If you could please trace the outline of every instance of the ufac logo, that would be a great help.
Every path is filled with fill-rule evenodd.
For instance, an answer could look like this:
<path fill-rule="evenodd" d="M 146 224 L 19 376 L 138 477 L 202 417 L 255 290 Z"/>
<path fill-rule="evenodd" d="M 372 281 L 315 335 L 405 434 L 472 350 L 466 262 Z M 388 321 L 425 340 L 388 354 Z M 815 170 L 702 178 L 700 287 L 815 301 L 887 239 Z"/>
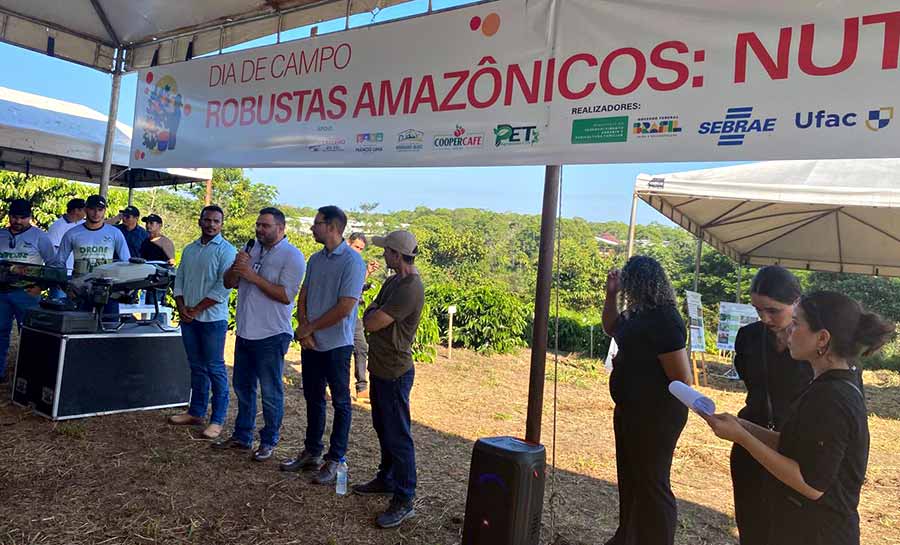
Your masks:
<path fill-rule="evenodd" d="M 699 134 L 708 134 L 719 135 L 717 146 L 739 146 L 743 144 L 746 136 L 750 134 L 770 132 L 774 131 L 777 118 L 753 118 L 753 107 L 733 107 L 727 109 L 725 119 L 720 121 L 708 121 L 700 123 Z"/>
<path fill-rule="evenodd" d="M 143 92 L 147 97 L 146 105 L 141 122 L 142 134 L 141 144 L 152 154 L 160 154 L 168 150 L 175 150 L 177 143 L 177 135 L 182 115 L 189 116 L 191 112 L 191 104 L 186 104 L 178 90 L 177 81 L 171 76 L 167 75 L 154 82 L 155 78 L 154 74 L 151 70 L 145 75 Z M 146 153 L 141 150 L 136 150 L 134 155 L 137 160 L 144 159 Z"/>
<path fill-rule="evenodd" d="M 421 151 L 424 146 L 424 132 L 416 129 L 408 129 L 398 133 L 395 149 L 401 152 L 410 152 Z"/>
<path fill-rule="evenodd" d="M 533 145 L 539 141 L 539 133 L 536 126 L 515 126 L 507 124 L 500 124 L 493 131 L 495 138 L 495 147 L 514 145 L 530 144 Z"/>
<path fill-rule="evenodd" d="M 816 112 L 799 112 L 795 114 L 795 127 L 802 129 L 810 129 L 852 127 L 858 126 L 859 116 L 858 112 L 839 113 L 829 112 L 825 110 L 820 110 Z M 865 127 L 870 131 L 877 132 L 887 127 L 893 118 L 894 114 L 894 107 L 881 107 L 881 108 L 866 111 Z"/>
<path fill-rule="evenodd" d="M 433 140 L 433 145 L 435 149 L 449 149 L 454 150 L 476 148 L 482 148 L 484 139 L 484 133 L 467 133 L 466 129 L 460 125 L 456 125 L 455 129 L 452 134 L 436 135 Z"/>

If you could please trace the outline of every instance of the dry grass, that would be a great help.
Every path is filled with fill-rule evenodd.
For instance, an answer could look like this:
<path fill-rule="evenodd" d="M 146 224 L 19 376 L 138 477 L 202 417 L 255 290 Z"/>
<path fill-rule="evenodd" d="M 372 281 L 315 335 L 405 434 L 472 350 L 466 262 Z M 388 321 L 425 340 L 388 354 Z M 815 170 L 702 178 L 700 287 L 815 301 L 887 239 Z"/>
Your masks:
<path fill-rule="evenodd" d="M 398 530 L 379 531 L 371 523 L 384 500 L 336 496 L 332 488 L 311 486 L 301 477 L 279 473 L 276 463 L 254 464 L 244 454 L 215 452 L 191 430 L 165 425 L 165 412 L 131 413 L 55 424 L 9 404 L 9 386 L 0 389 L 0 544 L 397 544 L 450 545 L 460 542 L 471 443 L 480 436 L 523 434 L 525 417 L 529 353 L 487 358 L 458 349 L 451 363 L 441 356 L 435 365 L 418 365 L 412 404 L 419 465 L 418 517 Z M 556 471 L 548 483 L 543 543 L 572 544 L 601 544 L 615 529 L 617 518 L 612 412 L 605 375 L 581 362 L 562 357 L 558 383 Z M 735 543 L 727 445 L 713 437 L 703 422 L 692 416 L 678 446 L 672 480 L 680 504 L 678 544 Z M 900 375 L 880 372 L 866 374 L 872 441 L 868 478 L 862 499 L 863 543 L 876 545 L 900 543 L 900 465 Z M 359 482 L 373 475 L 379 451 L 366 406 L 355 406 L 349 453 L 352 480 Z M 305 420 L 305 410 L 297 373 L 295 352 L 287 371 L 286 415 L 279 455 L 286 457 L 300 447 Z M 707 391 L 724 410 L 738 409 L 744 396 L 734 383 L 715 378 Z M 548 380 L 543 435 L 550 459 L 553 439 L 553 383 Z M 548 377 L 553 377 L 553 357 L 548 362 Z M 237 406 L 232 398 L 229 424 Z"/>

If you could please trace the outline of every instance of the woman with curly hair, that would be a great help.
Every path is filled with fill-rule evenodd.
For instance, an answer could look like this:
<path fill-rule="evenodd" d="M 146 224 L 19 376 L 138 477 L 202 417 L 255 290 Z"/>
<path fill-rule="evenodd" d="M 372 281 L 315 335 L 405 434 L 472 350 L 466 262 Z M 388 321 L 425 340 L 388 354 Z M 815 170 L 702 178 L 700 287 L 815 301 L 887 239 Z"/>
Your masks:
<path fill-rule="evenodd" d="M 793 403 L 779 431 L 770 430 L 729 414 L 703 416 L 717 436 L 740 445 L 778 481 L 765 498 L 770 508 L 769 545 L 860 545 L 858 505 L 867 467 L 869 436 L 865 399 L 852 364 L 857 357 L 874 353 L 894 334 L 894 325 L 863 309 L 857 301 L 836 292 L 821 291 L 802 297 L 794 311 L 788 342 L 791 357 L 798 361 L 809 361 L 815 377 Z"/>
<path fill-rule="evenodd" d="M 633 256 L 620 271 L 614 270 L 609 273 L 602 319 L 604 331 L 615 339 L 619 349 L 614 361 L 609 390 L 615 403 L 614 424 L 619 502 L 619 527 L 607 545 L 673 545 L 677 518 L 676 502 L 670 486 L 670 472 L 675 446 L 687 419 L 687 408 L 668 392 L 669 383 L 675 380 L 691 384 L 691 371 L 685 347 L 686 331 L 684 322 L 676 307 L 674 292 L 660 264 L 651 257 Z"/>

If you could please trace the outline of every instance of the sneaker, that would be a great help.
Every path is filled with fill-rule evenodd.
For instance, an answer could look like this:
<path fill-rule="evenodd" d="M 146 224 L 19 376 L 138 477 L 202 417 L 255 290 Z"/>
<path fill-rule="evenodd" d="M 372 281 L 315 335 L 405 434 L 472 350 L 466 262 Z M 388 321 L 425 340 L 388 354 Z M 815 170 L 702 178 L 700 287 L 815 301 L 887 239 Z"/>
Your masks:
<path fill-rule="evenodd" d="M 366 483 L 352 486 L 352 490 L 354 494 L 365 496 L 393 496 L 394 492 L 393 488 L 387 486 L 385 482 L 377 477 Z"/>
<path fill-rule="evenodd" d="M 239 440 L 233 436 L 225 440 L 217 441 L 210 444 L 210 447 L 216 449 L 227 449 L 250 450 L 252 447 L 252 445 L 244 443 Z"/>
<path fill-rule="evenodd" d="M 415 516 L 415 512 L 412 500 L 402 500 L 392 499 L 386 511 L 376 518 L 376 523 L 379 528 L 391 528 L 398 527 L 402 522 L 411 517 Z"/>
<path fill-rule="evenodd" d="M 252 459 L 257 462 L 262 462 L 266 461 L 271 458 L 274 452 L 275 446 L 273 445 L 261 444 L 254 453 Z"/>
<path fill-rule="evenodd" d="M 288 472 L 293 472 L 313 470 L 317 470 L 322 466 L 323 462 L 321 455 L 313 456 L 303 449 L 297 457 L 285 460 L 280 465 L 280 470 Z"/>
<path fill-rule="evenodd" d="M 327 485 L 335 483 L 337 471 L 339 463 L 333 460 L 327 460 L 312 478 L 313 484 Z"/>

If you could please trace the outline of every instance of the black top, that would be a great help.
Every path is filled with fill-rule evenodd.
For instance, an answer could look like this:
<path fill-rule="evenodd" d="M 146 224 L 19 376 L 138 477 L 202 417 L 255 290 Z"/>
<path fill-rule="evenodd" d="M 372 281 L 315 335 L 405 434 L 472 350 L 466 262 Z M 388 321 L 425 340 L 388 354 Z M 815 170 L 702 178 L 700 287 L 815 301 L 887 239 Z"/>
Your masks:
<path fill-rule="evenodd" d="M 167 262 L 170 258 L 162 247 L 152 241 L 148 238 L 141 244 L 139 256 L 148 261 L 158 261 Z"/>
<path fill-rule="evenodd" d="M 811 501 L 780 482 L 774 483 L 770 545 L 786 544 L 823 545 L 858 545 L 860 540 L 858 506 L 868 460 L 869 435 L 865 402 L 862 392 L 856 385 L 859 374 L 848 370 L 831 370 L 815 379 L 791 407 L 784 423 L 777 451 L 798 463 L 805 482 L 811 487 L 825 493 L 819 500 Z"/>
<path fill-rule="evenodd" d="M 738 416 L 764 427 L 769 427 L 770 419 L 776 430 L 780 429 L 790 405 L 808 385 L 813 377 L 813 371 L 808 362 L 794 360 L 787 349 L 782 352 L 777 351 L 775 345 L 775 337 L 761 321 L 743 326 L 738 332 L 735 342 L 734 366 L 747 388 L 747 395 L 744 408 L 739 411 Z M 767 395 L 771 402 L 771 416 L 768 402 Z"/>
<path fill-rule="evenodd" d="M 686 332 L 684 321 L 674 305 L 670 305 L 643 310 L 635 314 L 622 313 L 614 327 L 614 337 L 618 347 L 618 352 L 613 362 L 613 369 L 610 379 L 610 391 L 615 404 L 639 404 L 645 408 L 654 406 L 671 401 L 681 405 L 668 391 L 669 381 L 658 358 L 659 355 L 676 351 L 685 348 Z"/>

